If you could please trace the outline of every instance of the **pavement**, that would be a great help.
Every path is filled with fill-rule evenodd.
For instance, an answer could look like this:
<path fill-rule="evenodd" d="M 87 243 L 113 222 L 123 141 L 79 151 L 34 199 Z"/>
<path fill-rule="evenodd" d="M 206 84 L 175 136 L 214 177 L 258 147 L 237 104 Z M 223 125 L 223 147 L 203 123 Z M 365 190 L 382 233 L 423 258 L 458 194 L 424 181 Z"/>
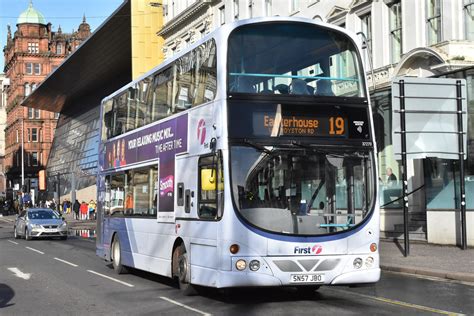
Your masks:
<path fill-rule="evenodd" d="M 381 266 L 382 271 L 398 272 L 446 279 L 465 282 L 474 283 L 474 247 L 463 250 L 459 247 L 453 246 L 429 244 L 424 242 L 410 242 L 409 247 L 409 254 L 406 258 L 404 255 L 404 241 L 381 240 L 379 247 Z"/>
<path fill-rule="evenodd" d="M 410 242 L 410 251 L 407 257 L 404 256 L 404 244 L 403 240 L 399 241 L 386 239 L 382 239 L 379 244 L 380 260 L 380 264 L 382 271 L 397 272 L 464 282 L 474 283 L 474 248 L 470 247 L 466 250 L 462 250 L 460 247 L 452 246 L 429 244 L 424 242 Z M 75 220 L 72 214 L 65 214 L 64 217 L 69 222 L 70 229 L 79 230 L 96 230 L 96 220 Z M 14 220 L 14 216 L 7 216 L 10 218 Z"/>

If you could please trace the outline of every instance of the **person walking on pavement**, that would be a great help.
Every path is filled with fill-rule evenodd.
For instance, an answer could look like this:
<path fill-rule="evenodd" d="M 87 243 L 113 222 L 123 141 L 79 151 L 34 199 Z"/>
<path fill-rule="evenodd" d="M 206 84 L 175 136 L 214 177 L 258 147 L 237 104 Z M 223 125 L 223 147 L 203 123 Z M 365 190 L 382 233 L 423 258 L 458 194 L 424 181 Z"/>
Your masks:
<path fill-rule="evenodd" d="M 95 214 L 96 202 L 95 204 L 94 200 L 90 200 L 89 205 L 88 203 L 89 215 L 89 219 L 95 219 Z"/>
<path fill-rule="evenodd" d="M 79 218 L 80 204 L 78 200 L 76 199 L 73 206 L 73 210 L 75 219 L 78 220 Z"/>
<path fill-rule="evenodd" d="M 81 220 L 86 220 L 88 216 L 88 204 L 84 201 L 83 200 L 80 206 Z"/>

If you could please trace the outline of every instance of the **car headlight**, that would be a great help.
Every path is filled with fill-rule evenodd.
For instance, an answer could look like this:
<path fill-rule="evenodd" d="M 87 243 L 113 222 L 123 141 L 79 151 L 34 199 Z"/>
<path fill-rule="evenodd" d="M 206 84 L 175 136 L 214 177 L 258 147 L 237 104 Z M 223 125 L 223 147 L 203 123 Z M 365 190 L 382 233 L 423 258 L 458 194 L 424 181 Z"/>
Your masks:
<path fill-rule="evenodd" d="M 61 228 L 65 228 L 67 225 L 67 223 L 65 222 L 63 222 L 57 227 Z"/>
<path fill-rule="evenodd" d="M 41 225 L 37 224 L 30 224 L 31 226 L 31 228 L 42 228 Z"/>

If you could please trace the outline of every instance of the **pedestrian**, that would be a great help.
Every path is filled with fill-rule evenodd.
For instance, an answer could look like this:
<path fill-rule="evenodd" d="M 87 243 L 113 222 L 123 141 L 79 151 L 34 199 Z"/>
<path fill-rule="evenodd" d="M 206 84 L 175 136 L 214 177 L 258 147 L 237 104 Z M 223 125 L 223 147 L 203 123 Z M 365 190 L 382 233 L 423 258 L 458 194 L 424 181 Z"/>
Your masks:
<path fill-rule="evenodd" d="M 77 221 L 79 218 L 80 204 L 78 200 L 76 199 L 73 206 L 74 217 Z"/>
<path fill-rule="evenodd" d="M 67 200 L 64 200 L 63 203 L 62 207 L 63 211 L 63 213 L 65 213 L 66 215 L 68 207 Z"/>
<path fill-rule="evenodd" d="M 83 200 L 80 206 L 81 219 L 84 220 L 86 220 L 88 216 L 88 204 L 84 201 Z"/>
<path fill-rule="evenodd" d="M 95 201 L 91 199 L 88 205 L 89 211 L 89 219 L 95 219 L 95 211 L 96 205 Z"/>

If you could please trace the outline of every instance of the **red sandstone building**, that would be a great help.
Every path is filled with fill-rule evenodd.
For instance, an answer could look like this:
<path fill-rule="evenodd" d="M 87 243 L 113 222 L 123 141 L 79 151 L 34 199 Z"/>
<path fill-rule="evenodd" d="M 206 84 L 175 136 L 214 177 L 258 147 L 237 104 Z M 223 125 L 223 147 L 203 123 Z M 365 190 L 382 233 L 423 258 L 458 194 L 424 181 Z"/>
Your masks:
<path fill-rule="evenodd" d="M 7 179 L 7 192 L 13 194 L 22 188 L 22 178 L 28 191 L 34 191 L 35 196 L 38 196 L 38 172 L 46 167 L 59 114 L 21 106 L 21 102 L 73 51 L 91 34 L 90 29 L 84 18 L 77 31 L 72 33 L 62 33 L 61 28 L 53 33 L 51 23 L 46 23 L 43 15 L 33 8 L 31 1 L 28 9 L 21 14 L 17 21 L 17 29 L 12 37 L 11 28 L 8 26 L 7 43 L 3 51 L 5 59 L 5 75 L 11 83 L 7 90 L 7 100 L 6 104 L 7 122 L 5 132 L 5 168 Z"/>

